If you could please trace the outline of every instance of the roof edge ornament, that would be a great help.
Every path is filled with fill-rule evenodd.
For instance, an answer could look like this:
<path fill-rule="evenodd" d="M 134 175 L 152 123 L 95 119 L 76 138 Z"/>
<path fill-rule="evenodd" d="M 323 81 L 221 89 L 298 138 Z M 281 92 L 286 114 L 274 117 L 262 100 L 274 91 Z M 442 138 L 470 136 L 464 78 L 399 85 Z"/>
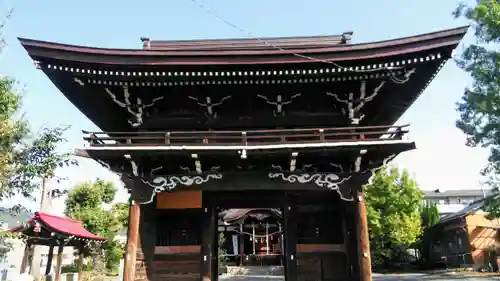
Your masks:
<path fill-rule="evenodd" d="M 342 43 L 345 44 L 350 44 L 350 42 L 352 38 L 354 32 L 352 31 L 346 31 L 341 34 L 342 38 Z"/>
<path fill-rule="evenodd" d="M 140 40 L 142 41 L 143 45 L 143 49 L 147 50 L 151 49 L 151 39 L 148 37 L 141 37 Z"/>

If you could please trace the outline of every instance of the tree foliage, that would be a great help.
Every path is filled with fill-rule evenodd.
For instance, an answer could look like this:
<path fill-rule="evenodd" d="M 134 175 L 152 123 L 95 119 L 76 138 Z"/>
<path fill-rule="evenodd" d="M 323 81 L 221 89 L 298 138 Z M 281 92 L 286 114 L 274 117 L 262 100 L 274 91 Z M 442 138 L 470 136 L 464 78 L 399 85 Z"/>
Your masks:
<path fill-rule="evenodd" d="M 79 184 L 70 190 L 66 200 L 65 215 L 74 219 L 81 221 L 86 229 L 95 234 L 103 236 L 108 239 L 102 248 L 103 260 L 107 269 L 112 271 L 116 269 L 123 256 L 124 252 L 123 246 L 115 239 L 117 233 L 125 227 L 128 219 L 128 205 L 121 203 L 116 204 L 107 209 L 104 206 L 113 202 L 117 190 L 113 183 L 101 180 L 94 181 L 96 182 Z"/>
<path fill-rule="evenodd" d="M 365 186 L 365 200 L 366 204 L 372 255 L 372 261 L 375 267 L 389 267 L 391 262 L 399 259 L 405 253 L 404 250 L 412 244 L 416 242 L 422 231 L 420 215 L 420 208 L 423 197 L 423 193 L 419 190 L 416 181 L 411 178 L 406 170 L 400 172 L 396 167 L 389 170 L 384 168 L 377 171 L 371 183 Z"/>
<path fill-rule="evenodd" d="M 32 195 L 36 190 L 40 189 L 44 182 L 51 179 L 55 179 L 59 182 L 65 179 L 56 175 L 56 169 L 79 164 L 76 160 L 72 158 L 70 153 L 66 153 L 58 152 L 58 145 L 66 141 L 64 134 L 69 127 L 62 126 L 53 128 L 43 128 L 32 141 L 27 142 L 16 154 L 14 166 L 14 173 L 11 177 L 9 183 L 9 187 L 13 190 L 30 199 L 34 199 Z M 66 194 L 68 190 L 54 189 L 45 191 L 49 194 L 44 194 L 44 196 L 49 196 L 54 198 Z"/>
<path fill-rule="evenodd" d="M 436 203 L 432 202 L 426 202 L 422 204 L 420 213 L 421 211 L 422 230 L 424 231 L 430 228 L 439 222 L 440 217 L 439 212 L 439 210 Z"/>
<path fill-rule="evenodd" d="M 59 144 L 66 141 L 64 134 L 68 127 L 45 128 L 36 134 L 32 134 L 26 120 L 19 115 L 22 103 L 22 92 L 16 87 L 16 83 L 13 79 L 6 77 L 0 77 L 0 200 L 18 195 L 33 199 L 33 193 L 39 189 L 44 180 L 51 179 L 55 176 L 55 170 L 59 167 L 76 164 L 76 161 L 71 159 L 69 153 L 59 153 L 57 149 Z M 1 30 L 10 19 L 13 12 L 12 8 L 0 23 L 0 53 L 5 45 Z M 52 190 L 50 195 L 57 196 L 65 193 L 59 190 Z M 19 205 L 12 210 L 22 209 Z"/>
<path fill-rule="evenodd" d="M 24 193 L 23 187 L 17 186 L 13 186 L 9 185 L 11 177 L 16 173 L 16 163 L 18 156 L 17 152 L 23 140 L 28 135 L 28 125 L 24 120 L 16 118 L 16 115 L 19 111 L 21 103 L 21 95 L 15 88 L 15 82 L 11 79 L 4 77 L 0 77 L 0 200 L 14 195 L 17 193 Z"/>
<path fill-rule="evenodd" d="M 463 17 L 469 20 L 472 24 L 476 38 L 476 43 L 468 46 L 457 60 L 457 65 L 471 75 L 473 82 L 465 91 L 460 102 L 457 103 L 457 109 L 460 114 L 460 118 L 457 122 L 457 127 L 467 135 L 467 145 L 487 147 L 491 149 L 488 164 L 483 171 L 483 175 L 488 176 L 488 183 L 498 194 L 500 182 L 500 62 L 500 54 L 498 45 L 500 41 L 500 3 L 496 0 L 480 0 L 476 6 L 468 6 L 464 4 L 460 4 L 454 13 L 454 17 Z M 494 217 L 500 217 L 500 198 L 492 197 L 486 205 L 485 209 Z"/>

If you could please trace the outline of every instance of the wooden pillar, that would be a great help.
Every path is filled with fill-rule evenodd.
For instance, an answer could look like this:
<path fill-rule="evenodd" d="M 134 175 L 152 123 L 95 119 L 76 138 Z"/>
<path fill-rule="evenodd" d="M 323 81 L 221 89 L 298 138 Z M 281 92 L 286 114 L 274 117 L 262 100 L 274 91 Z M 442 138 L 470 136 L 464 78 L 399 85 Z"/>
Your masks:
<path fill-rule="evenodd" d="M 201 254 L 202 281 L 214 281 L 218 279 L 218 218 L 216 208 L 207 206 L 203 208 L 204 212 L 202 222 L 203 227 L 202 232 L 201 250 L 202 256 Z"/>
<path fill-rule="evenodd" d="M 245 236 L 243 232 L 243 226 L 244 222 L 242 221 L 240 224 L 240 229 L 239 242 L 240 260 L 240 266 L 243 266 L 244 264 L 245 253 L 244 246 L 245 245 L 244 240 Z"/>
<path fill-rule="evenodd" d="M 24 252 L 21 264 L 20 270 L 20 274 L 22 274 L 26 273 L 27 269 L 29 265 L 29 258 L 31 251 L 31 245 L 27 243 L 25 246 Z"/>
<path fill-rule="evenodd" d="M 84 265 L 84 254 L 82 249 L 81 249 L 79 254 L 78 265 L 78 281 L 82 281 L 83 277 Z"/>
<path fill-rule="evenodd" d="M 372 281 L 371 257 L 370 252 L 369 237 L 367 217 L 364 196 L 362 189 L 360 188 L 357 193 L 356 201 L 359 219 L 359 247 L 358 251 L 359 255 L 361 271 L 361 281 Z"/>
<path fill-rule="evenodd" d="M 56 264 L 55 281 L 60 281 L 61 273 L 62 262 L 63 254 L 63 245 L 60 245 L 58 248 L 57 259 Z"/>
<path fill-rule="evenodd" d="M 139 233 L 140 211 L 140 203 L 131 199 L 130 202 L 129 217 L 128 230 L 127 241 L 126 254 L 125 258 L 124 265 L 123 281 L 134 281 L 135 276 L 136 258 L 139 239 Z"/>
<path fill-rule="evenodd" d="M 54 245 L 51 245 L 49 249 L 48 258 L 46 266 L 45 275 L 49 275 L 51 270 L 53 257 L 54 247 Z"/>
<path fill-rule="evenodd" d="M 210 229 L 209 227 L 212 248 L 210 248 L 211 252 L 211 272 L 212 272 L 211 276 L 211 280 L 214 281 L 218 280 L 219 257 L 219 243 L 218 220 L 218 212 L 216 207 L 211 208 L 210 225 Z"/>
<path fill-rule="evenodd" d="M 284 241 L 285 279 L 287 281 L 296 281 L 298 272 L 297 269 L 297 259 L 296 255 L 297 239 L 297 224 L 295 215 L 295 207 L 290 200 L 290 198 L 286 198 L 285 205 L 283 210 L 284 230 Z"/>

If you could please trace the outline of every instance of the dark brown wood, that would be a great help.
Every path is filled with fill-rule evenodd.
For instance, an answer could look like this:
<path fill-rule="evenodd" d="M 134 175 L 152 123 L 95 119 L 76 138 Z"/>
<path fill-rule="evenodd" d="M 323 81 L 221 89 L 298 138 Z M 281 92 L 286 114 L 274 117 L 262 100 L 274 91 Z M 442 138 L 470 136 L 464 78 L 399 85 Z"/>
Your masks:
<path fill-rule="evenodd" d="M 295 207 L 296 207 L 290 197 L 287 196 L 286 201 L 283 208 L 284 232 L 285 233 L 284 238 L 285 262 L 285 275 L 286 281 L 297 281 L 297 258 L 296 247 L 297 241 L 297 223 L 295 219 Z"/>
<path fill-rule="evenodd" d="M 239 229 L 240 233 L 239 238 L 239 252 L 240 266 L 243 266 L 244 264 L 245 255 L 244 246 L 245 245 L 244 240 L 245 234 L 244 236 L 243 229 L 243 225 L 241 222 L 239 225 L 240 228 Z"/>
<path fill-rule="evenodd" d="M 201 268 L 200 275 L 202 281 L 216 281 L 218 277 L 218 217 L 217 206 L 209 193 L 204 193 L 202 200 L 202 215 L 201 222 L 202 226 L 201 243 L 201 255 L 199 256 Z"/>
<path fill-rule="evenodd" d="M 359 218 L 359 243 L 361 252 L 360 260 L 361 258 L 361 281 L 372 281 L 371 257 L 370 252 L 369 237 L 367 217 L 364 195 L 363 191 L 359 190 L 357 194 L 358 196 L 356 201 L 357 203 Z"/>
<path fill-rule="evenodd" d="M 123 281 L 135 281 L 135 270 L 136 258 L 139 240 L 139 233 L 140 211 L 140 203 L 134 200 L 131 200 L 130 205 L 129 217 L 128 232 L 126 252 L 126 256 L 124 266 Z"/>
<path fill-rule="evenodd" d="M 375 140 L 379 142 L 382 135 L 388 135 L 382 140 L 401 140 L 405 134 L 409 132 L 406 128 L 408 125 L 401 126 L 383 126 L 349 127 L 306 129 L 260 130 L 238 131 L 197 131 L 185 132 L 181 131 L 163 132 L 156 132 L 146 131 L 133 133 L 127 132 L 90 132 L 82 131 L 89 136 L 83 138 L 92 146 L 147 146 L 156 145 L 160 146 L 169 145 L 245 145 L 293 144 L 327 142 L 331 142 L 352 141 L 352 139 L 362 139 L 365 141 Z"/>
<path fill-rule="evenodd" d="M 76 61 L 85 63 L 105 63 L 109 65 L 196 65 L 265 64 L 311 62 L 310 59 L 294 55 L 297 51 L 303 54 L 313 55 L 315 59 L 337 61 L 376 58 L 427 50 L 438 47 L 451 46 L 456 46 L 466 33 L 469 26 L 411 37 L 365 44 L 352 44 L 327 48 L 303 50 L 270 50 L 248 51 L 244 52 L 223 50 L 219 51 L 188 51 L 184 52 L 170 51 L 156 51 L 152 53 L 148 50 L 115 50 L 94 48 L 46 42 L 20 38 L 20 42 L 23 46 L 34 59 L 50 58 L 54 57 L 68 61 Z"/>
<path fill-rule="evenodd" d="M 305 49 L 316 48 L 324 48 L 346 43 L 350 41 L 351 36 L 354 32 L 346 32 L 340 35 L 318 36 L 284 37 L 261 38 L 270 44 L 263 44 L 258 40 L 246 38 L 242 39 L 217 39 L 195 40 L 152 40 L 148 38 L 140 38 L 143 42 L 143 49 L 149 50 L 170 51 L 180 50 L 184 51 L 193 50 L 199 51 L 236 50 L 272 50 L 274 45 L 284 49 L 295 48 Z"/>
<path fill-rule="evenodd" d="M 62 244 L 58 247 L 58 251 L 56 261 L 56 268 L 55 277 L 55 281 L 60 281 L 61 277 L 61 270 L 62 266 L 63 252 L 64 248 Z"/>
<path fill-rule="evenodd" d="M 45 275 L 49 275 L 51 271 L 52 266 L 52 262 L 54 253 L 54 247 L 52 244 L 49 249 L 48 257 L 47 258 L 47 262 L 46 266 Z"/>
<path fill-rule="evenodd" d="M 84 262 L 84 256 L 83 251 L 80 250 L 80 252 L 78 258 L 78 281 L 82 281 L 83 280 Z"/>
<path fill-rule="evenodd" d="M 296 249 L 297 253 L 321 253 L 336 252 L 340 252 L 344 253 L 346 251 L 345 246 L 344 244 L 297 244 L 297 245 Z"/>
<path fill-rule="evenodd" d="M 22 260 L 20 268 L 20 274 L 25 274 L 29 265 L 29 259 L 30 253 L 32 250 L 32 249 L 31 245 L 27 243 L 25 246 Z"/>
<path fill-rule="evenodd" d="M 217 281 L 218 279 L 219 260 L 218 255 L 219 248 L 218 221 L 218 214 L 217 207 L 213 206 L 211 209 L 210 218 L 210 224 L 209 231 L 211 240 L 210 243 L 211 247 L 210 248 L 210 255 L 211 261 L 210 265 L 211 277 L 211 281 Z"/>

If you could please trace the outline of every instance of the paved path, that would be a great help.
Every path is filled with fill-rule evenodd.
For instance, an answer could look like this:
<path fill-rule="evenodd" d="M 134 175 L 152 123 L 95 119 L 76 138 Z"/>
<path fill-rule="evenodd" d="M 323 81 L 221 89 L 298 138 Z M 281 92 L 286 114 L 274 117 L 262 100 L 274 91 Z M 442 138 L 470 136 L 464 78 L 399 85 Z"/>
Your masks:
<path fill-rule="evenodd" d="M 484 276 L 477 276 L 473 277 L 467 276 L 444 274 L 394 274 L 388 275 L 374 274 L 374 281 L 440 281 L 452 281 L 456 280 L 465 281 L 487 281 L 485 280 L 493 281 L 500 280 L 500 277 Z M 234 276 L 230 277 L 224 276 L 218 279 L 224 281 L 282 281 L 285 279 L 283 277 L 273 276 Z"/>
<path fill-rule="evenodd" d="M 484 281 L 488 280 L 492 281 L 496 280 L 500 280 L 500 277 L 484 276 L 469 276 L 446 274 L 425 274 L 394 274 L 388 275 L 374 274 L 374 281 L 400 281 L 398 280 L 405 281 L 451 281 L 455 280 L 466 281 Z"/>

